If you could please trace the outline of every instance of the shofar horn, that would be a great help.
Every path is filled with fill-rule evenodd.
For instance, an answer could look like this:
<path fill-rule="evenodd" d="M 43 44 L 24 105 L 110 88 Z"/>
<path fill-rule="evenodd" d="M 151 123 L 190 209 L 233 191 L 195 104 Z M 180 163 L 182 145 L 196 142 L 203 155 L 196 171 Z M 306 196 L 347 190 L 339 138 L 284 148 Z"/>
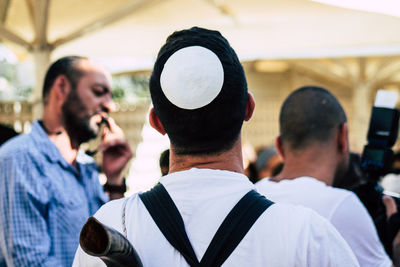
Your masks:
<path fill-rule="evenodd" d="M 82 228 L 80 235 L 80 245 L 85 252 L 90 255 L 100 257 L 106 265 L 110 267 L 135 266 L 141 267 L 143 266 L 137 253 L 131 243 L 119 232 L 111 228 L 106 226 L 93 217 L 90 217 Z"/>

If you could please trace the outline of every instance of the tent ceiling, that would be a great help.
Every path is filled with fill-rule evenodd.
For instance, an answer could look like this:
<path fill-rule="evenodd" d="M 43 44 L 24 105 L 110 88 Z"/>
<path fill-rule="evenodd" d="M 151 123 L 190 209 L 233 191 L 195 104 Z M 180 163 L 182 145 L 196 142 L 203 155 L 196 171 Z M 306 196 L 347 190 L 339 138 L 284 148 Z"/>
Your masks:
<path fill-rule="evenodd" d="M 400 54 L 400 18 L 386 15 L 341 8 L 306 0 L 224 0 L 115 0 L 111 1 L 101 0 L 70 0 L 66 1 L 44 0 L 0 0 L 1 13 L 5 19 L 2 27 L 34 46 L 59 44 L 52 53 L 53 58 L 69 54 L 80 54 L 110 62 L 119 62 L 119 71 L 134 69 L 149 68 L 159 48 L 171 32 L 196 25 L 219 30 L 225 35 L 243 60 L 264 58 L 271 59 L 386 55 Z M 9 39 L 1 30 L 0 35 L 7 44 Z M 48 17 L 46 25 L 45 16 L 46 5 L 48 5 Z"/>

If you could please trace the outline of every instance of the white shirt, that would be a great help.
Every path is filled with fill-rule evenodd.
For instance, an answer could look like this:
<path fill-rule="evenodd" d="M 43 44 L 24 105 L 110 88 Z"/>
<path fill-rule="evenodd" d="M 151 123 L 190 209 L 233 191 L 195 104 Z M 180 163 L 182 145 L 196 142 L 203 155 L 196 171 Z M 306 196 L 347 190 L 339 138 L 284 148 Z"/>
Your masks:
<path fill-rule="evenodd" d="M 345 241 L 328 221 L 309 209 L 282 204 L 273 204 L 258 219 L 240 243 L 222 266 L 272 266 L 276 267 L 305 266 L 309 267 L 338 266 L 358 266 L 357 260 Z M 255 187 L 244 175 L 227 171 L 204 169 L 192 169 L 187 171 L 178 172 L 162 177 L 160 181 L 168 191 L 182 216 L 189 239 L 199 260 L 205 252 L 219 226 L 236 203 L 249 191 Z M 128 238 L 138 252 L 144 266 L 172 266 L 176 267 L 188 265 L 184 258 L 169 244 L 152 219 L 138 195 L 134 195 L 127 199 L 126 210 L 126 222 Z M 122 232 L 121 208 L 125 200 L 115 200 L 105 205 L 96 213 L 95 217 L 105 224 Z M 73 266 L 106 266 L 97 258 L 91 257 L 78 248 Z"/>
<path fill-rule="evenodd" d="M 367 266 L 391 266 L 392 262 L 386 253 L 380 241 L 375 227 L 372 220 L 365 207 L 354 193 L 350 191 L 331 187 L 320 181 L 311 177 L 298 177 L 300 178 L 282 180 L 278 182 L 271 181 L 267 178 L 263 179 L 256 184 L 257 190 L 271 200 L 281 203 L 289 203 L 302 205 L 311 208 L 330 221 L 348 243 L 352 249 L 362 267 Z"/>

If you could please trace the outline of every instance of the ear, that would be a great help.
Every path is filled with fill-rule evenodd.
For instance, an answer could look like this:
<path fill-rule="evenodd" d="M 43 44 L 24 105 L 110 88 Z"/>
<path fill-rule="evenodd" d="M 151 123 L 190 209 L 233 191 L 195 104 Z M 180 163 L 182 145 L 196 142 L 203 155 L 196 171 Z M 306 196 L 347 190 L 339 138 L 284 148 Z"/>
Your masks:
<path fill-rule="evenodd" d="M 346 122 L 339 126 L 338 133 L 338 137 L 337 141 L 338 145 L 338 150 L 339 148 L 340 153 L 347 153 L 349 150 L 348 131 L 348 126 L 347 122 Z"/>
<path fill-rule="evenodd" d="M 156 130 L 163 135 L 167 134 L 159 118 L 156 114 L 154 108 L 152 107 L 149 114 L 149 121 L 151 126 Z"/>
<path fill-rule="evenodd" d="M 55 93 L 57 97 L 57 99 L 59 99 L 63 101 L 66 99 L 69 94 L 71 90 L 71 85 L 69 81 L 66 76 L 62 75 L 59 75 L 55 80 L 53 84 L 52 89 Z"/>
<path fill-rule="evenodd" d="M 255 107 L 255 101 L 253 95 L 249 92 L 248 91 L 248 96 L 247 100 L 246 105 L 245 121 L 249 121 L 253 114 Z"/>
<path fill-rule="evenodd" d="M 282 159 L 283 161 L 285 158 L 283 146 L 283 143 L 280 135 L 276 137 L 275 142 L 275 146 L 277 150 L 278 153 Z"/>

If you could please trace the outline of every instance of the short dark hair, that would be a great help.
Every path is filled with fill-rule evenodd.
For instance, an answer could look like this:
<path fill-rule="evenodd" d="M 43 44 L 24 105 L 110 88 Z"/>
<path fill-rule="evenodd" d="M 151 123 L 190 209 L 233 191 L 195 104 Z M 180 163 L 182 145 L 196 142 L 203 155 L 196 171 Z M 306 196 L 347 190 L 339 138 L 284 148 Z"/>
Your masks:
<path fill-rule="evenodd" d="M 224 151 L 229 150 L 233 145 L 239 136 L 245 114 L 247 98 L 247 85 L 243 69 L 236 54 L 225 38 L 217 31 L 213 31 L 196 27 L 176 32 L 169 36 L 166 42 L 160 50 L 150 79 L 150 90 L 155 112 L 159 118 L 173 145 L 175 154 L 215 154 Z M 200 46 L 208 49 L 215 53 L 221 62 L 223 67 L 224 75 L 224 80 L 221 92 L 212 102 L 205 106 L 191 110 L 182 109 L 176 106 L 169 101 L 164 94 L 160 84 L 160 76 L 166 62 L 172 54 L 181 49 L 189 46 Z"/>
<path fill-rule="evenodd" d="M 167 175 L 169 171 L 169 154 L 170 150 L 169 149 L 165 149 L 160 155 L 159 160 L 159 165 L 162 176 Z"/>
<path fill-rule="evenodd" d="M 0 146 L 7 141 L 13 137 L 18 135 L 18 134 L 11 126 L 0 124 Z"/>
<path fill-rule="evenodd" d="M 346 116 L 342 107 L 336 98 L 328 90 L 314 86 L 305 86 L 291 93 L 282 105 L 280 115 L 280 133 L 282 141 L 287 143 L 292 150 L 300 150 L 306 147 L 310 144 L 317 142 L 323 143 L 332 139 L 336 129 L 341 125 L 346 122 Z"/>
<path fill-rule="evenodd" d="M 47 72 L 45 76 L 43 87 L 42 95 L 42 99 L 45 100 L 50 91 L 50 90 L 53 85 L 56 78 L 60 75 L 65 75 L 71 84 L 72 88 L 76 88 L 79 79 L 84 73 L 76 67 L 76 63 L 81 60 L 86 59 L 86 57 L 76 56 L 67 56 L 59 59 L 53 63 L 52 63 Z"/>
<path fill-rule="evenodd" d="M 170 153 L 169 149 L 167 149 L 163 151 L 160 155 L 159 160 L 159 164 L 160 168 L 163 167 L 169 167 L 169 151 Z"/>

